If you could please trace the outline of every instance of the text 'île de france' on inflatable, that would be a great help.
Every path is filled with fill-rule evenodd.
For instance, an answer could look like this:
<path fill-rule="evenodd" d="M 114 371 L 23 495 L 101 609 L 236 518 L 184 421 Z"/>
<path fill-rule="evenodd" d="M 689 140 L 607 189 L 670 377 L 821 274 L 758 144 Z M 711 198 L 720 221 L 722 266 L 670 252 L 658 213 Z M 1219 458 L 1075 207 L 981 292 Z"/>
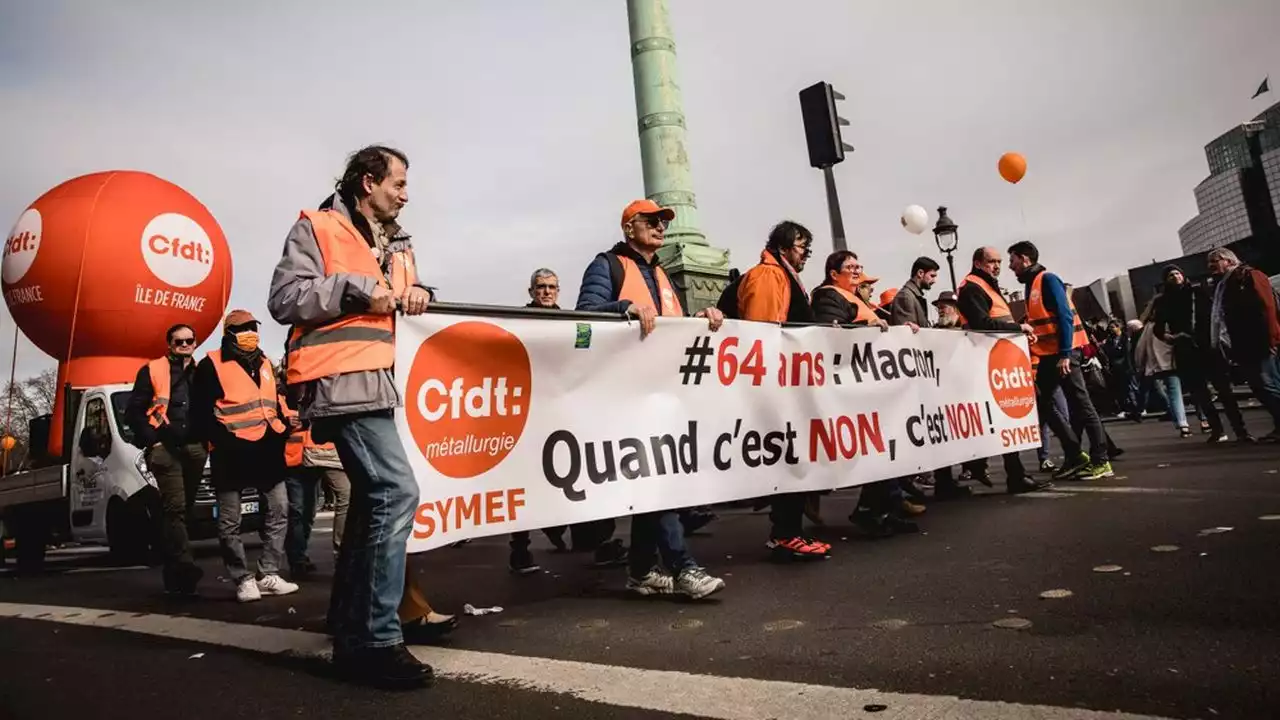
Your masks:
<path fill-rule="evenodd" d="M 144 362 L 165 355 L 165 330 L 181 322 L 193 327 L 200 342 L 216 329 L 227 304 L 232 282 L 232 262 L 225 236 L 210 212 L 193 196 L 176 185 L 146 172 L 110 171 L 81 176 L 62 183 L 43 194 L 22 213 L 7 237 L 0 269 L 4 299 L 14 319 L 33 344 L 59 362 L 59 400 L 55 405 L 49 452 L 61 454 L 62 390 L 69 382 L 74 388 L 131 381 Z"/>

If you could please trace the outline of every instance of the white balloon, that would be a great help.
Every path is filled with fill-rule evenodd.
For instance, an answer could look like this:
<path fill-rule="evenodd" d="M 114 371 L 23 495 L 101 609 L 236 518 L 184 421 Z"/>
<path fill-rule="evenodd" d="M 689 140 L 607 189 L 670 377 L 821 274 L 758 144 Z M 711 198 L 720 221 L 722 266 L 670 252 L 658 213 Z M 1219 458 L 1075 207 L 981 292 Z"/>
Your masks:
<path fill-rule="evenodd" d="M 901 218 L 901 224 L 908 232 L 918 235 L 927 229 L 929 221 L 928 213 L 922 206 L 916 205 L 911 205 L 903 210 Z"/>

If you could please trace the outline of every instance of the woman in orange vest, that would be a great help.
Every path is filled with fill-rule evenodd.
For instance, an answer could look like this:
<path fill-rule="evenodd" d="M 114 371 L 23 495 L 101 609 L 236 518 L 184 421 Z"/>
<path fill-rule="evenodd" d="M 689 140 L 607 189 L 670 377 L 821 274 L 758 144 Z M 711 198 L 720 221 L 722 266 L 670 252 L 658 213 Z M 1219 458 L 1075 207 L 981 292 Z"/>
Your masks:
<path fill-rule="evenodd" d="M 202 440 L 210 450 L 211 480 L 216 493 L 220 545 L 226 569 L 236 584 L 236 597 L 239 602 L 257 601 L 264 595 L 286 595 L 297 591 L 299 586 L 280 577 L 287 526 L 284 450 L 289 429 L 279 407 L 279 389 L 271 363 L 259 347 L 258 321 L 246 310 L 233 310 L 225 318 L 221 349 L 211 352 L 198 364 L 192 388 L 191 415 L 194 436 Z M 246 507 L 243 491 L 253 486 L 266 506 L 260 536 L 264 546 L 255 573 L 248 568 L 241 533 L 241 516 Z"/>

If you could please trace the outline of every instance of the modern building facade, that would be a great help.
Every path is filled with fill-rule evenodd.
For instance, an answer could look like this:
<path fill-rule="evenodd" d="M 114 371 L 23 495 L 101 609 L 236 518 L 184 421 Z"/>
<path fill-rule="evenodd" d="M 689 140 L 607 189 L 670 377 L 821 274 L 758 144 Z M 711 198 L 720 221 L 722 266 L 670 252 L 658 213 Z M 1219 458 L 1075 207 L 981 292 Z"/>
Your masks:
<path fill-rule="evenodd" d="M 1179 229 L 1179 239 L 1184 254 L 1191 255 L 1252 237 L 1270 237 L 1277 232 L 1276 208 L 1280 206 L 1280 102 L 1266 109 L 1251 121 L 1233 128 L 1208 144 L 1204 150 L 1211 174 L 1194 189 L 1199 214 Z"/>

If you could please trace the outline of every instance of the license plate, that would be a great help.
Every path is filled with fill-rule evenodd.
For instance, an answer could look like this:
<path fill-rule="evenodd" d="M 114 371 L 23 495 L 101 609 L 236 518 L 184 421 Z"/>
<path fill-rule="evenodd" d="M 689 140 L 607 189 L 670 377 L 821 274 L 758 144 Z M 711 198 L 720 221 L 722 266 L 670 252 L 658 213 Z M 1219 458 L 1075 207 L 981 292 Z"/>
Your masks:
<path fill-rule="evenodd" d="M 242 514 L 257 513 L 259 509 L 259 503 L 255 501 L 251 502 L 243 502 L 241 505 L 241 510 Z"/>

